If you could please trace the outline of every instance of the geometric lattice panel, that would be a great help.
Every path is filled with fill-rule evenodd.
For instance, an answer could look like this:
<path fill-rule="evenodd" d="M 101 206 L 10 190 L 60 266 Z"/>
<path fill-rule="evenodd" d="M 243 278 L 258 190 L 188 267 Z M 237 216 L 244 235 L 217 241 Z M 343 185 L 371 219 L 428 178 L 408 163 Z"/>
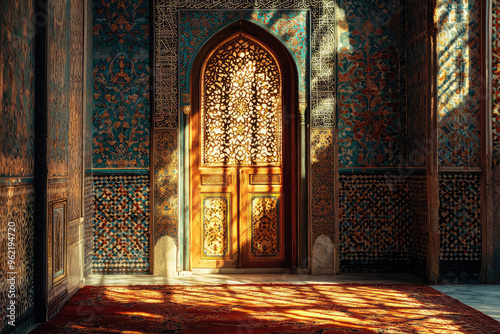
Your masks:
<path fill-rule="evenodd" d="M 149 209 L 149 175 L 94 175 L 94 194 L 95 208 L 94 231 L 93 264 L 93 272 L 118 274 L 131 273 L 148 273 L 150 268 L 149 259 L 150 248 Z"/>
<path fill-rule="evenodd" d="M 340 174 L 340 264 L 343 271 L 359 270 L 372 271 L 389 271 L 407 268 L 409 260 L 409 243 L 411 220 L 409 201 L 408 177 L 396 175 L 352 175 Z"/>
<path fill-rule="evenodd" d="M 338 139 L 339 161 L 341 167 L 390 167 L 399 165 L 402 152 L 402 124 L 400 108 L 400 94 L 401 86 L 400 59 L 405 52 L 401 49 L 401 33 L 399 23 L 402 6 L 398 1 L 383 1 L 339 0 L 339 13 L 338 24 L 339 28 L 338 79 Z"/>
<path fill-rule="evenodd" d="M 480 72 L 480 28 L 480 0 L 456 1 L 439 0 L 436 13 L 438 21 L 438 41 L 437 45 L 438 59 L 438 105 L 439 141 L 438 145 L 439 155 L 439 166 L 444 167 L 480 167 L 480 87 L 481 83 Z"/>
<path fill-rule="evenodd" d="M 201 158 L 203 166 L 243 166 L 256 165 L 281 166 L 281 135 L 282 130 L 281 89 L 282 85 L 279 65 L 270 50 L 250 38 L 243 36 L 236 36 L 218 47 L 210 57 L 205 65 L 203 76 L 203 88 L 201 116 Z"/>
<path fill-rule="evenodd" d="M 23 185 L 14 187 L 0 187 L 0 332 L 12 328 L 7 322 L 7 303 L 12 299 L 8 297 L 8 283 L 7 279 L 11 277 L 7 272 L 16 272 L 15 277 L 15 284 L 16 290 L 15 303 L 16 325 L 21 326 L 20 321 L 33 313 L 34 307 L 34 195 L 34 190 L 32 185 Z M 8 263 L 8 241 L 10 237 L 15 238 L 15 259 L 14 270 L 10 270 Z M 8 230 L 9 222 L 11 227 L 15 227 L 15 230 Z M 9 235 L 8 232 L 13 233 Z"/>
<path fill-rule="evenodd" d="M 493 160 L 496 166 L 500 166 L 500 0 L 493 0 L 492 21 L 492 62 L 493 72 L 492 83 L 493 105 L 493 114 L 492 118 L 493 134 L 493 143 L 494 149 Z"/>
<path fill-rule="evenodd" d="M 481 236 L 480 213 L 480 174 L 457 174 L 440 173 L 439 178 L 440 214 L 440 223 L 441 245 L 440 259 L 448 261 L 457 261 L 457 263 L 464 261 L 481 261 Z"/>

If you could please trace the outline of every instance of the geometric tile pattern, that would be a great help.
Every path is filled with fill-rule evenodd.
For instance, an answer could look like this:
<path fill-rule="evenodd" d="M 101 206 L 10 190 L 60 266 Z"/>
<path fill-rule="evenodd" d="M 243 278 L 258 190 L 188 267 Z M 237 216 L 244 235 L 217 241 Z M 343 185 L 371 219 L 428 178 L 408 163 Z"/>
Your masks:
<path fill-rule="evenodd" d="M 424 277 L 425 273 L 427 254 L 429 229 L 428 226 L 427 178 L 425 174 L 416 174 L 409 176 L 409 202 L 411 213 L 410 245 L 409 249 L 410 255 L 410 267 L 414 273 Z"/>
<path fill-rule="evenodd" d="M 149 222 L 149 175 L 134 175 L 117 174 L 113 175 L 94 175 L 94 197 L 95 205 L 93 263 L 93 273 L 121 274 L 128 273 L 148 273 L 150 269 L 149 259 L 150 249 Z"/>
<path fill-rule="evenodd" d="M 34 159 L 34 26 L 32 20 L 34 16 L 34 2 L 26 0 L 1 1 L 0 16 L 1 27 L 0 32 L 0 79 L 0 112 L 2 116 L 0 120 L 0 176 L 32 176 Z"/>
<path fill-rule="evenodd" d="M 179 65 L 179 79 L 181 94 L 189 94 L 190 86 L 190 71 L 189 67 L 192 57 L 196 56 L 201 46 L 215 33 L 232 22 L 242 19 L 252 22 L 271 32 L 275 36 L 294 54 L 299 70 L 299 91 L 305 91 L 306 62 L 308 41 L 307 40 L 307 15 L 305 11 L 300 12 L 296 11 L 280 11 L 249 10 L 245 11 L 182 11 L 180 14 L 180 22 L 181 32 L 179 36 L 179 53 L 181 61 Z"/>
<path fill-rule="evenodd" d="M 340 174 L 340 263 L 342 271 L 358 270 L 375 271 L 385 271 L 407 269 L 409 262 L 409 240 L 411 225 L 411 216 L 409 202 L 409 191 L 408 180 L 407 176 L 389 175 L 354 175 Z"/>
<path fill-rule="evenodd" d="M 438 103 L 439 141 L 438 146 L 440 167 L 480 167 L 480 87 L 481 83 L 480 72 L 480 0 L 439 0 L 436 11 L 438 31 L 437 51 L 438 55 Z"/>
<path fill-rule="evenodd" d="M 331 41 L 328 49 L 321 50 L 318 33 L 327 28 L 330 21 L 325 21 L 326 13 L 333 17 L 335 5 L 334 1 L 330 0 L 312 3 L 308 0 L 218 0 L 207 2 L 203 2 L 192 0 L 157 0 L 155 7 L 155 73 L 155 127 L 174 128 L 178 127 L 178 101 L 177 96 L 178 92 L 177 73 L 184 75 L 177 67 L 180 57 L 178 51 L 178 9 L 227 9 L 231 10 L 236 9 L 307 9 L 312 8 L 312 35 L 318 37 L 317 42 L 312 50 L 312 57 L 320 52 L 326 52 L 322 58 L 316 58 L 312 65 L 312 73 L 319 73 L 321 69 L 335 68 L 335 61 L 333 44 Z M 321 97 L 327 102 L 333 100 L 333 90 L 325 90 L 327 96 Z M 334 78 L 330 77 L 321 81 L 322 84 L 331 81 L 330 88 L 334 85 Z M 205 20 L 202 25 L 210 24 Z M 328 10 L 319 9 L 319 7 L 327 8 Z M 332 116 L 335 109 L 331 108 Z M 317 13 L 322 14 L 320 18 Z M 321 90 L 322 86 L 316 89 Z"/>
<path fill-rule="evenodd" d="M 83 143 L 83 112 L 84 108 L 83 93 L 83 71 L 84 51 L 83 47 L 84 23 L 84 1 L 78 1 L 74 0 L 71 2 L 70 43 L 70 57 L 69 108 L 69 145 L 70 149 L 68 158 L 69 168 L 68 201 L 67 216 L 68 214 L 68 222 L 72 221 L 82 216 L 82 185 Z"/>
<path fill-rule="evenodd" d="M 428 68 L 429 62 L 428 51 L 430 47 L 428 35 L 428 26 L 427 20 L 429 7 L 428 0 L 414 0 L 405 2 L 406 8 L 405 22 L 406 21 L 405 39 L 407 62 L 407 81 L 406 85 L 407 101 L 407 112 L 408 122 L 407 135 L 408 165 L 414 167 L 424 167 L 426 163 L 426 144 L 427 115 L 429 108 L 430 97 L 428 93 L 428 89 L 430 82 L 430 74 Z"/>
<path fill-rule="evenodd" d="M 7 323 L 6 313 L 7 311 L 7 303 L 10 299 L 7 295 L 8 289 L 7 272 L 16 271 L 16 325 L 21 326 L 20 321 L 33 313 L 34 309 L 34 190 L 33 185 L 23 185 L 14 187 L 0 187 L 0 332 L 4 333 L 8 329 L 13 329 Z M 8 251 L 7 247 L 9 222 L 15 223 L 15 250 L 16 254 L 15 263 L 15 270 L 9 270 L 7 259 Z"/>
<path fill-rule="evenodd" d="M 335 181 L 334 164 L 335 160 L 334 143 L 334 129 L 320 129 L 316 128 L 311 130 L 311 154 L 312 210 L 312 242 L 314 243 L 317 237 L 321 235 L 326 235 L 333 241 L 335 229 L 334 220 L 334 189 Z"/>
<path fill-rule="evenodd" d="M 94 202 L 93 181 L 93 177 L 92 173 L 85 173 L 84 182 L 84 248 L 84 270 L 85 276 L 92 274 L 92 259 L 94 236 L 94 228 L 93 224 L 94 210 Z"/>
<path fill-rule="evenodd" d="M 93 62 L 94 96 L 93 124 L 94 132 L 93 168 L 144 168 L 149 166 L 150 118 L 149 84 L 150 80 L 149 39 L 149 1 L 128 0 L 114 1 L 93 1 Z"/>
<path fill-rule="evenodd" d="M 94 201 L 93 185 L 92 162 L 93 135 L 92 112 L 93 98 L 92 94 L 93 88 L 92 63 L 92 38 L 93 34 L 92 15 L 92 1 L 87 1 L 85 11 L 85 26 L 86 32 L 84 68 L 86 75 L 85 99 L 84 114 L 85 112 L 84 133 L 84 158 L 85 162 L 84 185 L 84 275 L 86 276 L 92 274 L 93 231 Z"/>
<path fill-rule="evenodd" d="M 481 261 L 481 241 L 480 208 L 480 191 L 481 179 L 480 174 L 462 173 L 439 173 L 439 180 L 440 212 L 440 224 L 441 242 L 440 261 L 456 261 L 457 267 L 462 263 Z"/>
<path fill-rule="evenodd" d="M 493 159 L 495 165 L 500 166 L 500 0 L 493 0 L 492 21 L 492 67 L 493 73 L 492 81 L 493 103 L 493 113 L 492 117 L 493 125 L 493 146 L 494 150 Z"/>
<path fill-rule="evenodd" d="M 399 165 L 403 151 L 402 130 L 400 107 L 400 93 L 402 86 L 400 80 L 400 57 L 405 53 L 401 48 L 403 36 L 399 24 L 402 7 L 399 1 L 371 0 L 338 0 L 339 12 L 338 25 L 339 29 L 338 78 L 338 146 L 340 167 L 390 167 Z"/>
<path fill-rule="evenodd" d="M 47 155 L 48 173 L 49 177 L 64 177 L 68 176 L 68 138 L 70 118 L 70 102 L 69 98 L 70 88 L 70 44 L 71 32 L 70 28 L 71 20 L 70 10 L 71 6 L 71 1 L 59 0 L 48 1 L 47 26 L 47 96 L 47 125 L 48 129 L 47 148 Z"/>

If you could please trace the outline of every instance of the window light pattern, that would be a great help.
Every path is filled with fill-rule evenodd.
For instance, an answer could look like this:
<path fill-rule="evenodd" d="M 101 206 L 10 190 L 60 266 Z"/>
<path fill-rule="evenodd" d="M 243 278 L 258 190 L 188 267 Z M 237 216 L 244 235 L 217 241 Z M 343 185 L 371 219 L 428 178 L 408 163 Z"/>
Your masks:
<path fill-rule="evenodd" d="M 279 66 L 274 56 L 264 47 L 252 39 L 242 36 L 237 36 L 222 44 L 209 58 L 204 68 L 204 79 L 202 109 L 202 149 L 203 165 L 216 165 L 249 166 L 256 165 L 281 166 L 281 122 L 281 78 Z"/>

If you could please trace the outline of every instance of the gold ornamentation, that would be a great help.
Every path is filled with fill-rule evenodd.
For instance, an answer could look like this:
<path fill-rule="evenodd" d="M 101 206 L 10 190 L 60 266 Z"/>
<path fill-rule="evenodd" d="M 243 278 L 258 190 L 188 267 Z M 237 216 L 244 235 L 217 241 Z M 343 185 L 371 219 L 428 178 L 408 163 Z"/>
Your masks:
<path fill-rule="evenodd" d="M 254 256 L 275 256 L 279 254 L 279 195 L 252 195 L 251 206 L 252 213 L 251 226 L 251 251 Z"/>
<path fill-rule="evenodd" d="M 264 184 L 262 185 L 273 184 L 281 184 L 281 175 L 259 175 L 254 174 L 250 175 L 250 184 L 255 185 Z"/>
<path fill-rule="evenodd" d="M 281 166 L 281 134 L 282 128 L 281 73 L 276 59 L 264 46 L 249 38 L 240 35 L 222 44 L 209 58 L 204 68 L 204 76 L 202 110 L 202 159 L 203 165 L 217 165 L 248 166 L 256 165 Z"/>
<path fill-rule="evenodd" d="M 201 184 L 204 185 L 226 185 L 230 184 L 230 179 L 231 179 L 229 175 L 219 175 L 207 174 L 203 174 L 201 177 Z"/>
<path fill-rule="evenodd" d="M 204 256 L 213 257 L 223 257 L 228 249 L 228 237 L 229 203 L 230 199 L 228 194 L 202 194 L 202 201 L 203 223 L 203 250 Z"/>

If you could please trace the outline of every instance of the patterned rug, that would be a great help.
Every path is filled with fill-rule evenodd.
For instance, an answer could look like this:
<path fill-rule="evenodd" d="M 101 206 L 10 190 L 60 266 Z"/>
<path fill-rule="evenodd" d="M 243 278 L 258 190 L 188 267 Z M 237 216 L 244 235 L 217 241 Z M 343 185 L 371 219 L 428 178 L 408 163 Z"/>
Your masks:
<path fill-rule="evenodd" d="M 427 286 L 409 285 L 376 285 L 354 284 L 330 285 L 305 285 L 268 284 L 262 285 L 176 286 L 85 287 L 76 294 L 52 320 L 39 326 L 33 333 L 123 333 L 127 334 L 144 333 L 381 333 L 500 333 L 500 323 L 485 315 Z"/>

